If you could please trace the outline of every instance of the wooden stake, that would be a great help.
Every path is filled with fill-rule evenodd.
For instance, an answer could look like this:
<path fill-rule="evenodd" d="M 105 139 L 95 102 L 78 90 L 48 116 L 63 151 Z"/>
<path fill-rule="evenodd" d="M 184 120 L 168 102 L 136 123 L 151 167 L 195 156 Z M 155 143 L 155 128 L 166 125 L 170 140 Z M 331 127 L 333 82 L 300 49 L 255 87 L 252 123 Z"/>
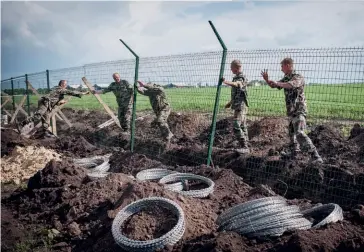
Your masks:
<path fill-rule="evenodd" d="M 99 95 L 100 94 L 94 94 L 94 95 L 99 102 L 104 108 L 106 112 L 110 115 L 117 125 L 121 128 L 121 126 L 118 119 L 113 112 L 103 101 Z M 82 79 L 85 84 L 90 90 L 91 91 L 95 90 L 94 89 L 90 82 L 84 77 Z"/>

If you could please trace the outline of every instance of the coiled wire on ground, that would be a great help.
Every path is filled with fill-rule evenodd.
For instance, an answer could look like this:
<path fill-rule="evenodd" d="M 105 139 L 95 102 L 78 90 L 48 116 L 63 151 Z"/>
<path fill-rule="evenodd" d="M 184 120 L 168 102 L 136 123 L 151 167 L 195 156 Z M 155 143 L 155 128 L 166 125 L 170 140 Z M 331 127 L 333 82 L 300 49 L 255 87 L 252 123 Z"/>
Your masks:
<path fill-rule="evenodd" d="M 159 180 L 164 177 L 168 175 L 173 173 L 177 173 L 177 172 L 172 170 L 160 168 L 151 168 L 153 169 L 149 169 L 143 170 L 137 173 L 136 176 L 137 179 L 142 181 L 149 180 Z"/>
<path fill-rule="evenodd" d="M 267 197 L 254 200 L 239 204 L 230 208 L 226 210 L 218 216 L 216 222 L 219 226 L 223 226 L 225 222 L 234 221 L 233 217 L 238 215 L 241 214 L 248 212 L 251 214 L 256 214 L 256 212 L 249 212 L 254 210 L 258 211 L 257 213 L 266 211 L 263 207 L 269 206 L 269 208 L 273 207 L 280 207 L 287 206 L 286 199 L 280 196 L 274 196 L 272 197 Z"/>
<path fill-rule="evenodd" d="M 201 176 L 189 173 L 174 173 L 164 177 L 159 180 L 159 183 L 164 184 L 165 188 L 172 191 L 177 192 L 183 195 L 196 198 L 204 198 L 213 193 L 214 187 L 214 183 L 211 179 Z M 177 189 L 173 186 L 167 183 L 179 181 L 184 181 L 188 180 L 197 180 L 207 184 L 208 187 L 206 188 L 201 189 L 197 190 L 190 190 L 186 191 Z"/>
<path fill-rule="evenodd" d="M 136 174 L 136 178 L 141 181 L 158 180 L 168 175 L 177 173 L 177 172 L 172 170 L 160 168 L 151 168 L 153 169 L 149 169 L 143 170 L 141 171 Z M 181 181 L 183 182 L 179 182 L 171 184 L 165 185 L 165 188 L 172 191 L 182 191 L 185 187 L 185 181 Z"/>
<path fill-rule="evenodd" d="M 88 158 L 75 159 L 73 160 L 74 164 L 75 164 L 88 169 L 88 177 L 93 180 L 94 179 L 102 178 L 107 176 L 109 173 L 108 171 L 110 168 L 109 160 L 111 156 L 111 154 L 107 154 L 103 156 L 96 156 Z"/>
<path fill-rule="evenodd" d="M 316 224 L 314 224 L 312 228 L 318 228 L 323 226 L 329 223 L 332 223 L 343 220 L 343 213 L 342 209 L 339 205 L 332 203 L 314 207 L 301 212 L 306 218 L 310 217 L 316 219 L 315 217 L 319 216 L 320 218 L 323 215 L 327 216 Z"/>
<path fill-rule="evenodd" d="M 220 214 L 216 222 L 219 226 L 218 230 L 234 231 L 240 234 L 250 237 L 279 236 L 288 230 L 303 229 L 311 229 L 312 223 L 304 217 L 297 206 L 288 206 L 284 198 L 279 196 L 275 196 L 273 197 L 267 197 L 243 203 L 233 207 Z"/>
<path fill-rule="evenodd" d="M 112 234 L 115 241 L 120 247 L 127 251 L 154 251 L 162 248 L 168 245 L 173 245 L 179 241 L 182 237 L 185 231 L 185 219 L 183 211 L 181 207 L 176 203 L 171 200 L 165 198 L 157 197 L 151 197 L 149 198 L 141 199 L 134 202 L 125 207 L 120 211 L 118 213 L 113 221 L 112 226 Z M 176 225 L 167 233 L 160 237 L 156 239 L 145 241 L 132 240 L 123 235 L 121 230 L 124 223 L 128 218 L 137 213 L 153 205 L 156 206 L 163 207 L 170 211 L 175 215 L 176 215 L 178 220 Z"/>

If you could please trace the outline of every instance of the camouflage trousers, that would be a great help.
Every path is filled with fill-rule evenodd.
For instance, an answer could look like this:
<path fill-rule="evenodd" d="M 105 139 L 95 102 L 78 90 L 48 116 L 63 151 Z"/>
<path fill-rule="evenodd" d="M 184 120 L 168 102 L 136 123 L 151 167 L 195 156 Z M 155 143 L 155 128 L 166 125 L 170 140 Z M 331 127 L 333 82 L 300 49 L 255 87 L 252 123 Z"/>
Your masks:
<path fill-rule="evenodd" d="M 247 126 L 246 119 L 248 108 L 247 108 L 244 103 L 241 109 L 242 110 L 234 110 L 233 126 L 233 130 L 235 135 L 237 139 L 240 143 L 247 144 L 249 139 L 248 138 L 248 130 Z"/>
<path fill-rule="evenodd" d="M 125 106 L 120 106 L 119 104 L 118 113 L 118 118 L 121 126 L 124 131 L 126 132 L 130 131 L 131 125 L 131 124 L 132 105 L 133 104 L 129 104 Z"/>
<path fill-rule="evenodd" d="M 38 108 L 37 110 L 32 117 L 29 117 L 22 122 L 22 126 L 23 126 L 31 122 L 41 121 L 42 123 L 42 129 L 44 132 L 47 131 L 50 125 L 50 117 L 52 109 L 49 104 L 42 99 L 41 98 L 38 102 Z"/>
<path fill-rule="evenodd" d="M 316 150 L 316 148 L 310 139 L 305 132 L 306 126 L 306 120 L 305 116 L 301 115 L 293 117 L 289 117 L 289 130 L 290 142 L 291 148 L 295 151 L 299 151 L 300 149 L 304 151 L 306 151 L 310 153 Z"/>
<path fill-rule="evenodd" d="M 158 126 L 161 132 L 162 136 L 165 140 L 167 140 L 173 135 L 169 128 L 167 121 L 168 118 L 170 114 L 171 110 L 169 107 L 167 107 L 160 111 L 156 112 L 155 111 L 156 117 L 152 123 L 153 127 L 154 125 Z"/>

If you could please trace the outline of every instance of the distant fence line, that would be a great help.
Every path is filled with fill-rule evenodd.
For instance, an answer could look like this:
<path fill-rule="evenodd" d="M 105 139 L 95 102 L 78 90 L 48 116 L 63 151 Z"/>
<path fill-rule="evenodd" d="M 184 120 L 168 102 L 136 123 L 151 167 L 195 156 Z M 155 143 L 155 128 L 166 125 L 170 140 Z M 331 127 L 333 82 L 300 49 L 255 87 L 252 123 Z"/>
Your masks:
<path fill-rule="evenodd" d="M 266 87 L 260 75 L 261 69 L 268 69 L 271 79 L 279 80 L 283 75 L 280 70 L 280 61 L 287 56 L 294 59 L 296 71 L 304 75 L 307 84 L 306 95 L 310 112 L 308 116 L 320 118 L 350 120 L 364 120 L 364 63 L 364 46 L 356 48 L 323 48 L 301 49 L 286 49 L 227 51 L 225 62 L 221 62 L 222 51 L 140 58 L 138 75 L 140 80 L 154 82 L 169 87 L 216 87 L 218 83 L 219 71 L 222 63 L 224 68 L 224 75 L 225 79 L 231 79 L 230 62 L 234 59 L 240 59 L 243 64 L 243 72 L 248 79 L 250 86 L 248 91 L 252 101 L 251 116 L 278 115 L 284 114 L 284 109 L 277 109 L 282 106 L 282 92 L 275 92 Z M 84 75 L 92 84 L 105 86 L 112 81 L 112 73 L 119 72 L 122 78 L 134 83 L 136 59 L 129 59 L 88 64 L 82 66 L 52 70 L 28 74 L 1 81 L 1 90 L 10 95 L 21 95 L 27 92 L 25 81 L 27 80 L 41 93 L 47 93 L 49 89 L 57 85 L 60 79 L 66 79 L 69 85 L 76 87 L 83 84 L 81 79 Z M 187 94 L 190 99 L 184 99 L 182 90 L 170 92 L 176 108 L 183 107 L 193 108 L 196 102 L 195 111 L 201 110 L 202 103 L 194 100 L 194 93 L 196 98 L 206 100 L 206 111 L 211 111 L 210 100 L 214 100 L 214 91 L 204 92 L 196 90 Z M 228 100 L 229 92 L 222 90 L 221 99 Z M 28 107 L 37 103 L 34 99 L 29 99 Z M 89 103 L 85 102 L 83 108 L 87 108 Z M 116 106 L 112 100 L 108 104 Z M 190 103 L 182 106 L 181 103 Z M 323 110 L 328 112 L 322 113 Z"/>

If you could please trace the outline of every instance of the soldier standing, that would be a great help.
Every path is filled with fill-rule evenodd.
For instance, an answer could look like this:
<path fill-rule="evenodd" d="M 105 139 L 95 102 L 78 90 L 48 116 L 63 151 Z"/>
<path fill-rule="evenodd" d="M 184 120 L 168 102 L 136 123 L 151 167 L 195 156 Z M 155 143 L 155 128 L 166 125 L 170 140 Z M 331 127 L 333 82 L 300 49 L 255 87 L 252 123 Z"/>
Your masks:
<path fill-rule="evenodd" d="M 159 85 L 155 84 L 145 84 L 138 80 L 140 87 L 136 90 L 141 94 L 149 97 L 150 102 L 153 110 L 156 115 L 155 119 L 152 123 L 152 125 L 157 125 L 160 129 L 163 139 L 169 144 L 173 134 L 170 130 L 167 121 L 169 115 L 171 111 L 170 104 L 169 104 L 165 93 L 164 88 Z"/>
<path fill-rule="evenodd" d="M 64 99 L 65 95 L 75 96 L 81 98 L 81 96 L 89 94 L 89 92 L 82 92 L 67 90 L 67 80 L 60 80 L 58 86 L 53 89 L 49 94 L 41 97 L 38 101 L 38 108 L 32 117 L 29 117 L 25 120 L 20 123 L 21 129 L 19 130 L 21 134 L 26 134 L 22 128 L 28 124 L 37 120 L 41 120 L 42 124 L 43 137 L 55 137 L 48 129 L 50 124 L 50 117 L 52 110 L 61 105 L 67 103 Z"/>
<path fill-rule="evenodd" d="M 284 89 L 285 98 L 287 113 L 289 120 L 290 152 L 286 153 L 281 153 L 285 156 L 294 158 L 300 149 L 308 152 L 311 156 L 311 158 L 314 162 L 323 163 L 322 159 L 318 153 L 316 148 L 310 139 L 304 131 L 306 127 L 307 106 L 304 92 L 305 81 L 303 76 L 294 71 L 293 60 L 290 58 L 286 58 L 281 61 L 281 70 L 285 75 L 280 81 L 276 82 L 269 79 L 267 70 L 262 71 L 261 74 L 264 79 L 271 88 Z"/>
<path fill-rule="evenodd" d="M 241 147 L 241 148 L 236 151 L 243 153 L 249 153 L 248 140 L 248 132 L 246 120 L 247 113 L 248 109 L 247 90 L 247 79 L 242 73 L 242 63 L 238 60 L 233 60 L 231 63 L 231 70 L 233 74 L 235 74 L 232 81 L 227 81 L 223 78 L 222 80 L 225 85 L 231 86 L 231 100 L 225 106 L 225 108 L 230 108 L 234 110 L 233 129 L 235 135 Z"/>
<path fill-rule="evenodd" d="M 114 80 L 107 88 L 102 90 L 98 91 L 93 90 L 92 93 L 103 94 L 109 92 L 113 92 L 116 98 L 118 106 L 118 117 L 120 124 L 122 128 L 125 133 L 129 133 L 131 126 L 131 118 L 133 99 L 133 86 L 129 82 L 125 80 L 121 80 L 119 73 L 114 73 L 112 76 Z"/>

